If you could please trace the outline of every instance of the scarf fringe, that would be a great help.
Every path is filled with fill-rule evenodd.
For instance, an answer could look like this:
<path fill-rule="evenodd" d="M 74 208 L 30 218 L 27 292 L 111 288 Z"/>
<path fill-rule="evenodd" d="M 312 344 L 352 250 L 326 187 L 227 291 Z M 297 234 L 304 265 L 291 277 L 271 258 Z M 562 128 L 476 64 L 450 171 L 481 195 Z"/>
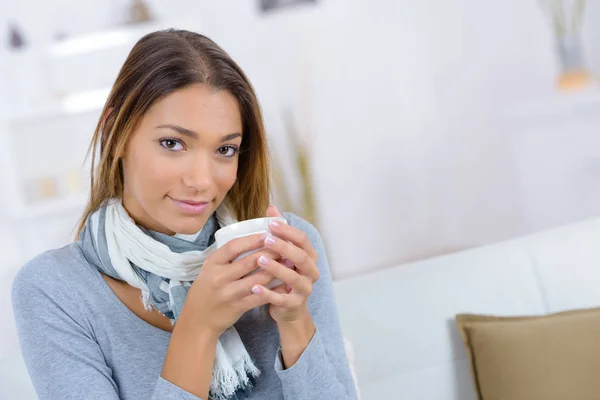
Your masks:
<path fill-rule="evenodd" d="M 249 392 L 252 388 L 256 379 L 260 375 L 260 371 L 254 364 L 247 353 L 234 364 L 232 369 L 224 368 L 214 368 L 210 391 L 212 400 L 228 400 L 237 399 L 240 394 Z"/>
<path fill-rule="evenodd" d="M 146 311 L 153 311 L 155 308 L 152 303 L 150 297 L 150 293 L 148 288 L 146 287 L 145 287 L 141 289 L 142 293 L 141 299 L 143 304 Z"/>

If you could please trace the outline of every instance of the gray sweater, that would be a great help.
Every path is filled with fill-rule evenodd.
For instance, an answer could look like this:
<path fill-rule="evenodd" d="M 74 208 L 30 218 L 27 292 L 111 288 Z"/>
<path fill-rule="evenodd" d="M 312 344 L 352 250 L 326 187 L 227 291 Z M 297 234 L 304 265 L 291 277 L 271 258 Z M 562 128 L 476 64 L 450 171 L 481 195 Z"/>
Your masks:
<path fill-rule="evenodd" d="M 21 267 L 13 285 L 12 300 L 23 357 L 40 400 L 98 399 L 107 400 L 139 400 L 144 399 L 167 400 L 197 400 L 198 398 L 160 377 L 171 334 L 147 323 L 138 317 L 119 300 L 106 283 L 97 269 L 86 260 L 77 242 L 62 248 L 46 252 Z M 235 325 L 249 353 L 262 373 L 249 399 L 327 400 L 357 399 L 352 378 L 346 357 L 334 297 L 331 276 L 321 239 L 316 229 L 296 216 L 289 223 L 305 231 L 319 255 L 318 265 L 321 275 L 309 300 L 309 308 L 317 329 L 316 334 L 296 364 L 285 371 L 282 366 L 276 324 L 269 318 L 261 318 L 257 309 L 246 313 Z"/>

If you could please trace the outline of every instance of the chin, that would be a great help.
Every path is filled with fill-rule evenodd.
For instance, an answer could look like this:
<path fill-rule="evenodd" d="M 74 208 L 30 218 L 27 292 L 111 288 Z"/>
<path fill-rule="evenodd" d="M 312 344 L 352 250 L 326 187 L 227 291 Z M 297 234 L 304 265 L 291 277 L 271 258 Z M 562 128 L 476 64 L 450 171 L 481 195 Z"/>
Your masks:
<path fill-rule="evenodd" d="M 189 218 L 179 216 L 175 217 L 169 220 L 170 224 L 166 225 L 169 230 L 180 234 L 189 235 L 195 234 L 203 228 L 207 220 L 206 216 L 201 217 Z"/>

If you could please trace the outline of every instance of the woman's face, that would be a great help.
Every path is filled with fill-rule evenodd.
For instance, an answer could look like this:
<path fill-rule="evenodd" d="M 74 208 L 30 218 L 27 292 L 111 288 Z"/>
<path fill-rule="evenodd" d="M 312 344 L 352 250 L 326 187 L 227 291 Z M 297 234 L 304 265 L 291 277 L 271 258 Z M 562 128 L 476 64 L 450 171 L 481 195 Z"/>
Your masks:
<path fill-rule="evenodd" d="M 122 159 L 124 182 L 123 204 L 130 215 L 138 224 L 148 229 L 171 235 L 176 233 L 191 234 L 198 232 L 222 201 L 236 180 L 238 161 L 238 153 L 242 139 L 242 120 L 236 99 L 227 91 L 215 91 L 203 85 L 195 85 L 174 92 L 153 105 L 143 117 L 131 137 Z"/>

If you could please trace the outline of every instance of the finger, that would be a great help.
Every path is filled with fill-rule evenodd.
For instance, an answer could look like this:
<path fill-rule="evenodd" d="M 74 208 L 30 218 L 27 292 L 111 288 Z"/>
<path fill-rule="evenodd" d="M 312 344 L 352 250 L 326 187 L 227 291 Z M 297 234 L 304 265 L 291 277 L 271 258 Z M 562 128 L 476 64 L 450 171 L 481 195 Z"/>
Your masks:
<path fill-rule="evenodd" d="M 313 258 L 316 260 L 317 256 L 317 253 L 304 231 L 277 220 L 272 220 L 269 224 L 269 229 L 272 234 L 284 240 L 292 242 L 293 244 L 302 249 Z"/>
<path fill-rule="evenodd" d="M 288 294 L 289 293 L 293 290 L 292 289 L 290 285 L 284 283 L 272 289 L 270 289 L 278 293 Z"/>
<path fill-rule="evenodd" d="M 306 277 L 299 274 L 292 269 L 287 267 L 280 263 L 265 256 L 261 256 L 258 260 L 258 265 L 266 271 L 270 272 L 273 276 L 287 284 L 298 293 L 308 296 L 312 291 L 312 282 Z"/>
<path fill-rule="evenodd" d="M 266 211 L 266 216 L 269 217 L 282 217 L 282 215 L 277 208 L 273 205 L 269 205 Z"/>
<path fill-rule="evenodd" d="M 292 308 L 294 305 L 293 295 L 289 294 L 279 293 L 269 289 L 261 285 L 256 285 L 251 289 L 254 294 L 259 296 L 266 301 L 266 302 L 275 306 L 287 308 Z"/>
<path fill-rule="evenodd" d="M 230 283 L 223 289 L 223 295 L 226 300 L 238 300 L 252 294 L 252 288 L 256 285 L 266 286 L 276 278 L 268 271 L 259 271 L 254 274 Z"/>
<path fill-rule="evenodd" d="M 258 269 L 257 262 L 260 256 L 264 256 L 277 259 L 279 258 L 279 254 L 270 249 L 265 249 L 248 255 L 230 264 L 223 265 L 224 270 L 225 269 L 223 278 L 225 282 L 231 282 L 242 278 L 248 274 Z"/>
<path fill-rule="evenodd" d="M 263 245 L 262 234 L 255 234 L 233 239 L 218 249 L 210 256 L 215 263 L 219 264 L 223 264 L 231 262 L 241 255 L 247 252 L 261 248 Z"/>
<path fill-rule="evenodd" d="M 319 272 L 315 262 L 304 250 L 291 243 L 272 235 L 267 235 L 264 241 L 265 247 L 274 251 L 292 262 L 302 275 L 309 277 L 315 282 L 319 276 Z"/>
<path fill-rule="evenodd" d="M 243 298 L 237 301 L 234 305 L 237 309 L 245 313 L 246 312 L 255 308 L 268 304 L 267 299 L 259 295 L 255 294 L 251 292 L 250 294 Z"/>

